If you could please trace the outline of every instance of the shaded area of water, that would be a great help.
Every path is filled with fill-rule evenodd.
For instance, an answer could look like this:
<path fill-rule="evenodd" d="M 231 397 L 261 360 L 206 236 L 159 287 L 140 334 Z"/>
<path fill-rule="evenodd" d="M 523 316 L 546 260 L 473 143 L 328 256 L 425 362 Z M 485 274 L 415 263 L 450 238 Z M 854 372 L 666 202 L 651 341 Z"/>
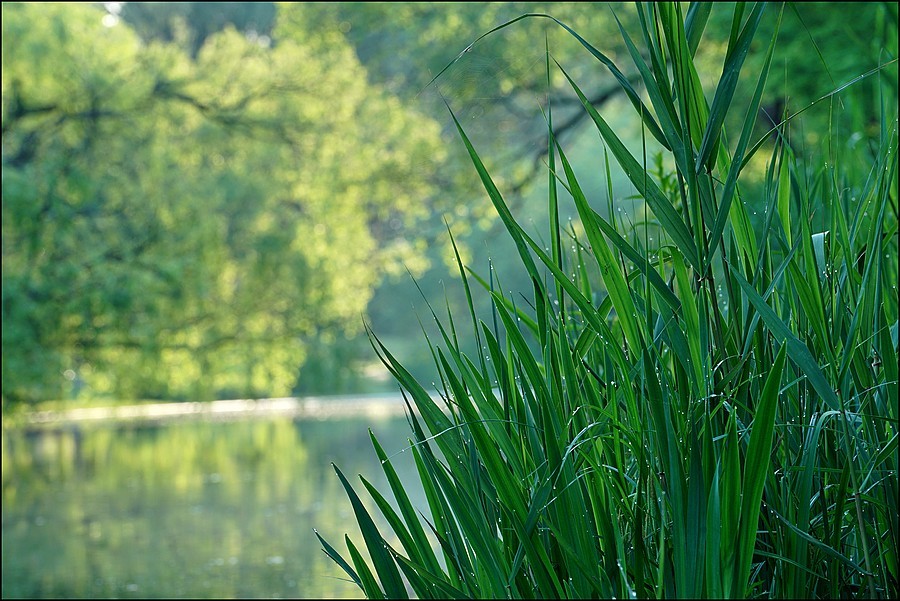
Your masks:
<path fill-rule="evenodd" d="M 404 448 L 410 431 L 405 419 L 348 418 L 313 421 L 282 418 L 221 423 L 193 422 L 150 427 L 66 427 L 45 432 L 4 431 L 2 443 L 2 594 L 3 598 L 218 597 L 363 597 L 323 552 L 313 533 L 314 527 L 335 547 L 344 551 L 343 533 L 347 532 L 360 547 L 362 542 L 349 502 L 330 463 L 337 464 L 362 494 L 356 474 L 361 473 L 390 497 L 380 464 L 372 449 L 367 429 L 371 427 L 389 454 Z M 425 501 L 413 476 L 415 470 L 409 452 L 400 452 L 393 460 L 404 482 L 409 483 L 414 504 L 424 509 Z"/>

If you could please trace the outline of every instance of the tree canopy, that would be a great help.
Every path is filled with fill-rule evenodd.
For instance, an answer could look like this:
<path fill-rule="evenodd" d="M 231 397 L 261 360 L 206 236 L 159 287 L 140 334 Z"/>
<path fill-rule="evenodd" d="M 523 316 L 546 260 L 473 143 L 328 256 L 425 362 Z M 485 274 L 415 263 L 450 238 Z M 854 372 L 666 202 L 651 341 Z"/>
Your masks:
<path fill-rule="evenodd" d="M 284 7 L 276 48 L 227 28 L 208 37 L 194 60 L 178 45 L 157 41 L 144 43 L 125 25 L 105 26 L 102 12 L 89 5 L 3 4 L 3 207 L 3 398 L 21 400 L 62 396 L 65 383 L 87 381 L 95 391 L 126 395 L 208 398 L 214 394 L 289 394 L 307 350 L 306 340 L 328 331 L 358 331 L 368 299 L 383 274 L 417 264 L 417 241 L 398 235 L 428 213 L 428 200 L 434 194 L 429 171 L 443 155 L 436 123 L 401 107 L 396 99 L 368 81 L 352 49 L 338 37 L 321 38 L 315 49 L 306 43 L 301 19 L 291 17 L 304 6 Z"/>

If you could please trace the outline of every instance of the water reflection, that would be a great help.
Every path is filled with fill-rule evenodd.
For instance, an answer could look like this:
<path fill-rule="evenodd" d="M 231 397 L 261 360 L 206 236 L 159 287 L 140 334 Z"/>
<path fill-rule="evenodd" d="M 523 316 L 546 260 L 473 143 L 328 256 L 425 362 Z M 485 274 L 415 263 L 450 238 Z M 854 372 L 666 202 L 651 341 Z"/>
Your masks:
<path fill-rule="evenodd" d="M 389 490 L 366 432 L 370 425 L 389 454 L 404 447 L 409 428 L 404 418 L 383 420 L 341 419 L 305 422 L 282 419 L 221 423 L 183 423 L 157 427 L 63 429 L 46 433 L 2 432 L 2 597 L 308 597 L 362 597 L 359 591 L 321 551 L 311 529 L 316 528 L 341 550 L 345 531 L 361 543 L 349 501 L 331 467 L 333 461 L 348 475 L 362 473 L 382 491 Z M 410 453 L 401 453 L 393 460 L 404 482 L 414 482 Z M 410 490 L 414 505 L 426 507 L 421 491 Z"/>

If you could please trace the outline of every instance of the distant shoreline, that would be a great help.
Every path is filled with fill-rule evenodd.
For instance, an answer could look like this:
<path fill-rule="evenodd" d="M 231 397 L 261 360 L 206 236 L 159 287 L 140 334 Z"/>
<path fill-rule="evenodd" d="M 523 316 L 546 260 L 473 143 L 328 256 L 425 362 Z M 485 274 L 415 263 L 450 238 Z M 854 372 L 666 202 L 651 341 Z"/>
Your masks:
<path fill-rule="evenodd" d="M 36 411 L 24 414 L 21 422 L 13 427 L 34 430 L 42 430 L 68 425 L 107 424 L 158 424 L 189 420 L 224 421 L 269 417 L 285 417 L 320 420 L 351 417 L 365 417 L 371 419 L 381 419 L 406 415 L 406 406 L 401 395 L 394 393 L 379 394 L 335 396 L 293 397 L 253 399 L 220 400 L 209 402 L 170 402 L 110 407 L 99 407 Z M 442 404 L 439 396 L 435 391 L 431 397 Z"/>

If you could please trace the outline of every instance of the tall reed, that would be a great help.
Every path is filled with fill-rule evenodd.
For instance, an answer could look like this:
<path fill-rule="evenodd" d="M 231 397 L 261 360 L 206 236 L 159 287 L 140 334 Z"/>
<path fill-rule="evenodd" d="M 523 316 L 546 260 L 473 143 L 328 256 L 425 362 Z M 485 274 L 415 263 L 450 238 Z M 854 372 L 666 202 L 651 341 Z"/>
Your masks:
<path fill-rule="evenodd" d="M 704 95 L 693 59 L 710 12 L 710 4 L 651 3 L 638 6 L 640 36 L 620 32 L 643 83 L 641 94 L 603 52 L 556 20 L 619 80 L 643 126 L 674 161 L 673 177 L 656 178 L 645 156 L 635 157 L 559 64 L 601 136 L 608 182 L 611 154 L 653 213 L 644 227 L 628 228 L 592 208 L 616 198 L 588 198 L 562 148 L 551 138 L 548 163 L 550 250 L 537 243 L 516 221 L 459 122 L 454 119 L 480 179 L 516 246 L 534 286 L 530 302 L 509 296 L 459 264 L 480 355 L 468 356 L 456 341 L 461 324 L 451 314 L 430 348 L 441 375 L 441 407 L 370 331 L 373 345 L 404 391 L 410 410 L 411 448 L 428 507 L 415 508 L 376 437 L 372 437 L 395 502 L 361 479 L 394 535 L 381 534 L 349 481 L 335 468 L 350 498 L 371 563 L 347 537 L 348 560 L 321 537 L 324 549 L 371 598 L 627 597 L 898 597 L 897 335 L 897 99 L 885 95 L 878 144 L 866 173 L 845 164 L 840 155 L 799 159 L 788 142 L 790 122 L 779 126 L 762 189 L 760 222 L 752 221 L 742 175 L 752 155 L 765 146 L 751 139 L 777 38 L 766 41 L 766 60 L 735 136 L 727 138 L 724 125 L 733 105 L 739 74 L 762 17 L 781 20 L 780 8 L 735 4 L 727 55 L 711 104 Z M 561 186 L 573 197 L 584 237 L 562 230 L 558 218 Z M 485 322 L 475 314 L 470 287 L 477 282 L 492 296 L 492 314 Z"/>

